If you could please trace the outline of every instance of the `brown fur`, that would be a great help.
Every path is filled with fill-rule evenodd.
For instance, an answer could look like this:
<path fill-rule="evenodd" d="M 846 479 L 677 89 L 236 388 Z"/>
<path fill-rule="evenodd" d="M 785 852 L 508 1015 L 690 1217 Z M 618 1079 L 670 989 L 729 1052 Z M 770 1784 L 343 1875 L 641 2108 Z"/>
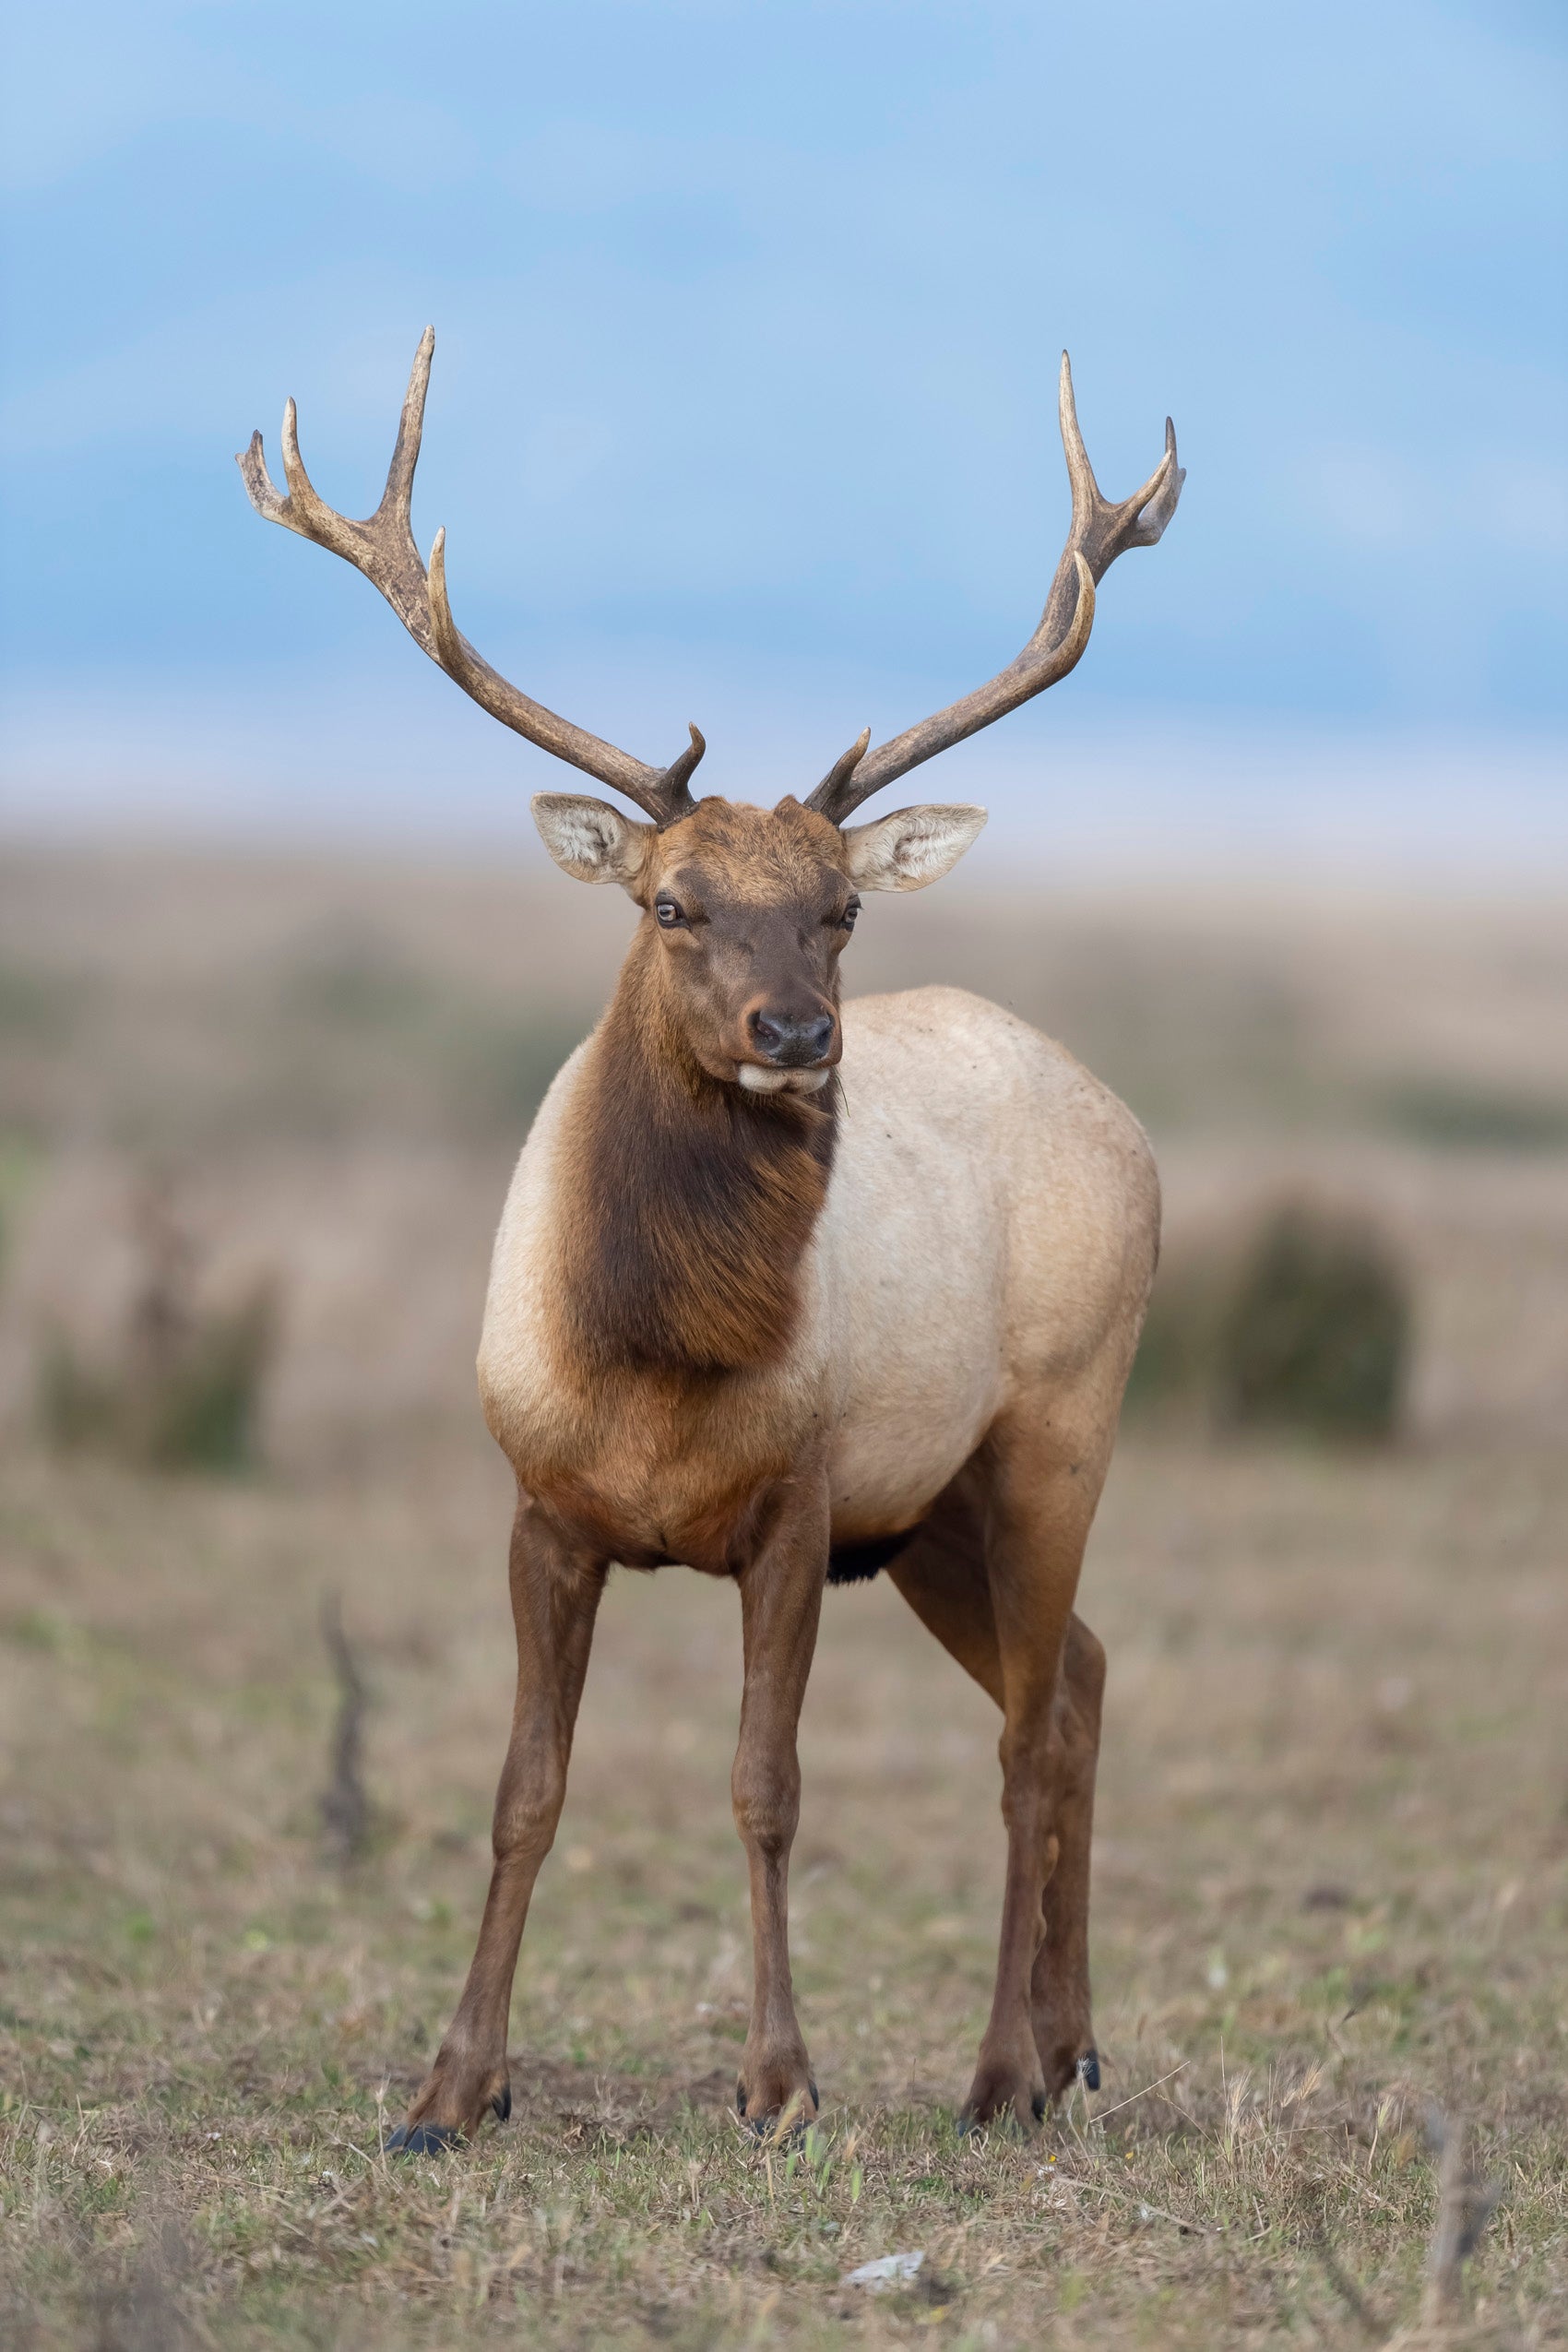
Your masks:
<path fill-rule="evenodd" d="M 798 1264 L 826 1195 L 836 1129 L 834 1095 L 752 1097 L 714 1079 L 694 1054 L 663 998 L 657 962 L 664 945 L 646 919 L 626 961 L 614 1001 L 590 1046 L 567 1142 L 570 1210 L 560 1240 L 564 1355 L 595 1377 L 620 1368 L 707 1375 L 778 1360 L 796 1329 Z"/>
<path fill-rule="evenodd" d="M 844 872 L 843 837 L 837 826 L 788 794 L 773 811 L 714 797 L 700 802 L 688 818 L 657 835 L 659 867 L 668 873 L 690 863 L 715 877 L 727 898 L 758 907 L 811 901 L 818 893 L 822 868 Z"/>

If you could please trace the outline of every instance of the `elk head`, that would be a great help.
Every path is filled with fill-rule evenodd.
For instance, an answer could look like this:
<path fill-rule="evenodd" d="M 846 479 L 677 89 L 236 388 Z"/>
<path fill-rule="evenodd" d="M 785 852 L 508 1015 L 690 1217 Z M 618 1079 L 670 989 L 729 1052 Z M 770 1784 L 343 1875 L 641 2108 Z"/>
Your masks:
<path fill-rule="evenodd" d="M 871 794 L 1050 687 L 1076 665 L 1089 639 L 1099 579 L 1124 549 L 1156 543 L 1174 513 L 1184 478 L 1169 418 L 1164 456 L 1141 490 L 1116 505 L 1100 494 L 1078 429 L 1068 359 L 1063 354 L 1058 406 L 1072 495 L 1071 525 L 1039 626 L 1017 658 L 985 684 L 874 749 L 867 729 L 803 802 L 789 796 L 771 811 L 690 794 L 690 779 L 707 747 L 699 731 L 668 767 L 651 767 L 536 703 L 494 671 L 457 629 L 446 593 L 444 529 L 436 533 L 427 570 L 411 535 L 410 501 L 434 339 L 427 327 L 415 359 L 384 495 L 374 516 L 355 522 L 328 508 L 315 491 L 299 455 L 295 403 L 286 405 L 281 442 L 287 494 L 279 495 L 267 469 L 259 431 L 237 459 L 256 512 L 350 561 L 381 591 L 421 647 L 492 717 L 634 802 L 645 823 L 593 797 L 536 794 L 532 812 L 552 858 L 577 880 L 620 884 L 644 910 L 650 979 L 690 1053 L 712 1076 L 759 1093 L 816 1089 L 840 1056 L 837 965 L 864 891 L 921 889 L 948 872 L 986 823 L 983 809 L 941 804 L 912 807 L 858 826 L 846 821 Z"/>
<path fill-rule="evenodd" d="M 662 1008 L 695 1060 L 712 1075 L 757 1092 L 815 1091 L 839 1059 L 838 958 L 855 925 L 862 889 L 921 887 L 948 871 L 985 823 L 985 812 L 969 806 L 912 809 L 862 826 L 841 828 L 820 810 L 789 796 L 770 812 L 708 797 L 664 826 L 631 821 L 603 802 L 574 795 L 540 794 L 532 809 L 546 846 L 562 869 L 582 881 L 619 883 L 642 908 L 650 932 L 647 970 Z"/>

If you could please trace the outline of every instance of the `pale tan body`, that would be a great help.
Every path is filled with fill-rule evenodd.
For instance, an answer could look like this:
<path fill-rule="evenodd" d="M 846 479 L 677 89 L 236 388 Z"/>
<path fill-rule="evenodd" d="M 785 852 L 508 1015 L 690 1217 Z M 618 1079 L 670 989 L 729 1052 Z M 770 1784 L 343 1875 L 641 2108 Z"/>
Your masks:
<path fill-rule="evenodd" d="M 561 1342 L 552 1298 L 557 1220 L 572 1216 L 564 1141 L 585 1064 L 581 1051 L 556 1079 L 520 1158 L 499 1230 L 479 1364 L 487 1420 L 519 1479 L 512 1584 L 519 1642 L 519 1697 L 496 1816 L 496 1871 L 468 1990 L 407 2132 L 470 2131 L 487 2102 L 505 2109 L 506 2005 L 529 1892 L 554 1831 L 604 1567 L 611 1559 L 674 1560 L 737 1576 L 748 1670 L 733 1790 L 752 1880 L 756 2001 L 740 2081 L 742 2113 L 788 2116 L 816 2097 L 793 2005 L 787 1942 L 787 1866 L 800 1804 L 794 1735 L 814 1643 L 827 1546 L 921 1528 L 888 1573 L 908 1602 L 1001 1706 L 1008 1874 L 994 2007 L 965 2111 L 1030 2119 L 1093 2053 L 1087 1966 L 1088 1862 L 1104 1653 L 1072 1612 L 1085 1542 L 1106 1471 L 1158 1250 L 1158 1185 L 1143 1130 L 1067 1052 L 997 1008 L 953 989 L 932 988 L 846 1006 L 839 1142 L 827 1198 L 802 1270 L 803 1311 L 792 1348 L 779 1363 L 663 1396 L 647 1381 L 590 1392 Z M 594 1535 L 561 1538 L 562 1498 L 591 1498 Z"/>
<path fill-rule="evenodd" d="M 845 1005 L 840 1134 L 827 1203 L 802 1270 L 803 1316 L 785 1362 L 732 1377 L 713 1402 L 724 1426 L 726 1478 L 737 1475 L 736 1443 L 756 1429 L 756 1477 L 771 1478 L 780 1450 L 794 1458 L 826 1431 L 832 1538 L 841 1543 L 894 1532 L 918 1523 L 1009 1408 L 1047 1389 L 1058 1396 L 1064 1447 L 1088 1453 L 1085 1475 L 1101 1471 L 1158 1244 L 1158 1192 L 1147 1142 L 1129 1112 L 1063 1050 L 1000 1009 L 955 989 L 935 987 Z M 683 1533 L 708 1514 L 712 1435 L 707 1415 L 651 1415 L 640 1391 L 632 1422 L 578 1413 L 573 1366 L 552 1346 L 551 1221 L 558 1214 L 555 1148 L 581 1053 L 556 1078 L 518 1161 L 497 1238 L 478 1368 L 488 1422 L 526 1490 L 576 1469 L 613 1492 L 616 1520 L 648 1550 L 683 1559 Z"/>

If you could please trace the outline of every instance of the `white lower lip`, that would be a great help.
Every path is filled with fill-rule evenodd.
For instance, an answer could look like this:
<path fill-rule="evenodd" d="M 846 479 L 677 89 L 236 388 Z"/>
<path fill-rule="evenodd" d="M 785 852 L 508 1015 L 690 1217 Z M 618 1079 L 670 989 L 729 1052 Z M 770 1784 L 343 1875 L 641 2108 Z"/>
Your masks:
<path fill-rule="evenodd" d="M 818 1090 L 826 1084 L 831 1073 L 826 1067 L 790 1070 L 764 1065 L 741 1063 L 737 1070 L 738 1082 L 744 1090 L 770 1094 L 786 1090 L 805 1093 Z"/>

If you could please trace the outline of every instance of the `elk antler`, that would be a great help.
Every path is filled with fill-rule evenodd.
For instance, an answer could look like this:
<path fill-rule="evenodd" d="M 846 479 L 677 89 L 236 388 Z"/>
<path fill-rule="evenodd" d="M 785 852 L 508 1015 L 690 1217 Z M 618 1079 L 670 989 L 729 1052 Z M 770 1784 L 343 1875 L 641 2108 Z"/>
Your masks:
<path fill-rule="evenodd" d="M 641 807 L 662 829 L 692 810 L 689 779 L 707 746 L 696 726 L 690 727 L 691 744 L 664 770 L 647 766 L 533 701 L 494 671 L 457 629 L 445 586 L 445 529 L 437 532 L 427 574 L 410 530 L 410 500 L 434 341 L 434 328 L 426 327 L 414 361 L 385 491 L 376 511 L 362 522 L 349 519 L 325 505 L 311 483 L 299 452 L 295 402 L 286 404 L 281 440 L 288 494 L 280 497 L 267 472 L 259 431 L 237 458 L 252 505 L 262 517 L 294 531 L 353 564 L 386 598 L 416 642 L 481 708 L 533 743 L 618 790 Z"/>
<path fill-rule="evenodd" d="M 1185 475 L 1177 463 L 1174 427 L 1167 418 L 1165 453 L 1150 479 L 1129 499 L 1113 505 L 1099 492 L 1077 423 L 1069 360 L 1063 352 L 1060 379 L 1060 421 L 1072 494 L 1072 521 L 1039 625 L 1019 656 L 989 683 L 867 754 L 869 730 L 846 752 L 809 797 L 808 804 L 840 825 L 872 793 L 1020 706 L 1068 674 L 1087 647 L 1094 617 L 1096 584 L 1125 549 L 1157 543 L 1176 508 Z"/>

